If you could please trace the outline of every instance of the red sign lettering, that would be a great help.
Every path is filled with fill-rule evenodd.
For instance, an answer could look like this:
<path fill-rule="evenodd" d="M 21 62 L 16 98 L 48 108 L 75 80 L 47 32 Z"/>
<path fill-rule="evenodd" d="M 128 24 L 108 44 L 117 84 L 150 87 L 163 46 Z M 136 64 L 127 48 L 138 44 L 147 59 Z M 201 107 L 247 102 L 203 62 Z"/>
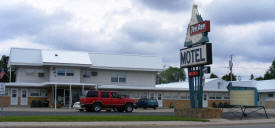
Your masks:
<path fill-rule="evenodd" d="M 198 76 L 199 75 L 199 71 L 193 71 L 188 73 L 189 77 Z"/>
<path fill-rule="evenodd" d="M 210 21 L 203 21 L 201 22 L 190 26 L 190 35 L 192 35 L 204 32 L 210 32 Z"/>

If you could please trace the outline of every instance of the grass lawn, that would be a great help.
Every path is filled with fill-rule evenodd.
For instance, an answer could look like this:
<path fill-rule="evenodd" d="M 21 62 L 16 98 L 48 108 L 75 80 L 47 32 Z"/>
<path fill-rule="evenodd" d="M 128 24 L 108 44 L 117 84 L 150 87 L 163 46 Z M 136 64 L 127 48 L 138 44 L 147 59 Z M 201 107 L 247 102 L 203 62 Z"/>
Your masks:
<path fill-rule="evenodd" d="M 210 120 L 199 119 L 182 117 L 170 116 L 158 116 L 138 115 L 107 115 L 109 116 L 103 115 L 99 115 L 83 116 L 75 115 L 77 116 L 70 115 L 68 116 L 10 116 L 0 117 L 0 122 L 72 122 L 91 121 L 199 121 L 206 122 Z"/>

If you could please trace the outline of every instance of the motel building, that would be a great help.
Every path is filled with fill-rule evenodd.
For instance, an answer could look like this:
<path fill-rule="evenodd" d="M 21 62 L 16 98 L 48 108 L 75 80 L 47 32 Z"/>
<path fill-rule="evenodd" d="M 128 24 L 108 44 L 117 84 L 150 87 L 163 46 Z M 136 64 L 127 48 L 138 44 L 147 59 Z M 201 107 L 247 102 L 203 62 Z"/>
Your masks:
<path fill-rule="evenodd" d="M 117 91 L 121 94 L 137 100 L 140 98 L 156 98 L 160 107 L 171 108 L 176 106 L 183 107 L 190 107 L 189 94 L 189 86 L 188 81 L 171 83 L 165 84 L 155 85 L 156 75 L 162 70 L 162 61 L 160 57 L 153 56 L 135 55 L 108 54 L 102 53 L 95 53 L 72 51 L 46 50 L 37 49 L 11 48 L 10 55 L 9 66 L 16 68 L 16 82 L 5 83 L 6 88 L 4 98 L 0 97 L 4 106 L 27 107 L 31 107 L 33 102 L 48 103 L 47 106 L 53 108 L 71 108 L 74 102 L 78 101 L 80 97 L 86 94 L 87 90 L 112 90 Z M 216 79 L 206 79 L 204 85 L 203 107 L 212 107 L 214 103 L 217 105 L 221 103 L 230 103 L 227 87 L 229 83 L 218 78 Z M 254 86 L 258 88 L 259 92 L 259 104 L 264 105 L 268 104 L 271 107 L 275 107 L 275 100 L 274 95 L 275 89 L 267 85 L 274 83 L 275 81 L 245 81 L 243 82 L 233 82 L 233 85 Z M 264 83 L 264 87 L 260 86 Z"/>

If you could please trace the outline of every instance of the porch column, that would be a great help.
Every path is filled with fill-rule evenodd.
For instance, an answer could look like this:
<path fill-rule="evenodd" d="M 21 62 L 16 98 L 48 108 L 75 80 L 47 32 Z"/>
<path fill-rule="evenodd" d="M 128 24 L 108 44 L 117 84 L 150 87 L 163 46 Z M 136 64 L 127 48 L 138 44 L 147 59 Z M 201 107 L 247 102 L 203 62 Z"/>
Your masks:
<path fill-rule="evenodd" d="M 55 99 L 54 97 L 55 108 L 56 110 L 56 105 L 57 93 L 57 85 L 55 83 Z"/>
<path fill-rule="evenodd" d="M 84 91 L 84 83 L 82 86 L 82 95 L 83 97 L 85 92 Z"/>
<path fill-rule="evenodd" d="M 72 96 L 71 87 L 71 83 L 70 86 L 70 91 L 69 104 L 69 109 L 71 109 L 72 101 Z"/>
<path fill-rule="evenodd" d="M 51 89 L 52 87 L 51 98 L 51 104 L 53 107 L 54 101 L 54 86 L 52 84 Z"/>
<path fill-rule="evenodd" d="M 10 66 L 9 69 L 10 67 L 9 72 L 10 70 L 9 75 L 9 82 L 11 82 L 11 71 L 12 73 L 11 68 L 11 64 Z"/>

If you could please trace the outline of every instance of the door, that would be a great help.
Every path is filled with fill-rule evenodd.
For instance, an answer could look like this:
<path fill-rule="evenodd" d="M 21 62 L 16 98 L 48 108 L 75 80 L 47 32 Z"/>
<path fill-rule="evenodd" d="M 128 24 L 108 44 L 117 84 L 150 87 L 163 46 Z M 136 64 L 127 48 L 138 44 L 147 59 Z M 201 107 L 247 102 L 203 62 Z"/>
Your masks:
<path fill-rule="evenodd" d="M 69 107 L 70 101 L 70 90 L 66 89 L 64 89 L 64 106 Z"/>
<path fill-rule="evenodd" d="M 204 94 L 203 101 L 203 105 L 204 109 L 206 107 L 208 107 L 208 99 L 207 94 Z"/>
<path fill-rule="evenodd" d="M 20 104 L 23 105 L 28 105 L 28 90 L 26 89 L 21 89 L 21 99 L 20 97 L 21 101 Z"/>
<path fill-rule="evenodd" d="M 18 105 L 18 89 L 12 88 L 11 91 L 11 105 Z"/>
<path fill-rule="evenodd" d="M 121 99 L 118 93 L 116 92 L 111 92 L 111 96 L 112 104 L 120 106 L 124 105 L 124 100 L 121 100 Z"/>
<path fill-rule="evenodd" d="M 163 105 L 162 96 L 163 96 L 161 92 L 158 92 L 157 95 L 157 99 L 159 107 L 162 107 Z"/>

